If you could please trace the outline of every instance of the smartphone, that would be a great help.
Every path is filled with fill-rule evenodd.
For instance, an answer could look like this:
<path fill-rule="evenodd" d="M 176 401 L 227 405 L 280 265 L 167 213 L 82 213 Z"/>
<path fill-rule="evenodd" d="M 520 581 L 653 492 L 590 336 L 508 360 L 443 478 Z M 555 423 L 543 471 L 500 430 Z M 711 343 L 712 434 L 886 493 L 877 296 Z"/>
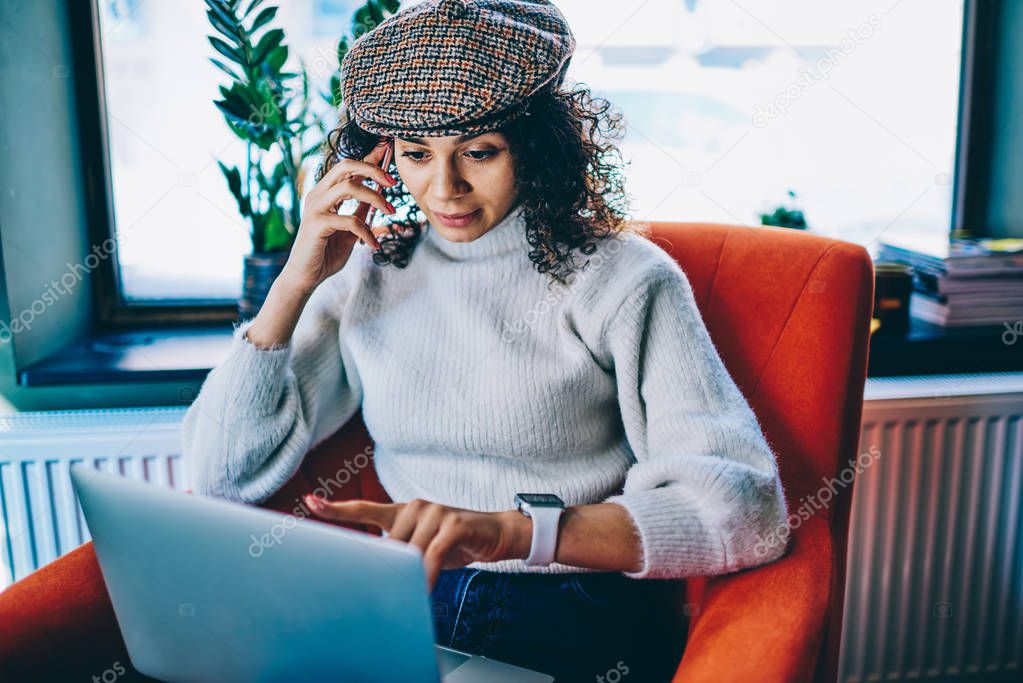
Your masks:
<path fill-rule="evenodd" d="M 383 157 L 379 167 L 386 170 L 390 164 L 393 157 L 393 148 L 394 142 L 393 138 L 389 138 Z M 376 211 L 376 207 L 372 205 L 369 205 L 369 209 L 364 220 L 365 224 L 372 229 L 372 223 Z M 375 181 L 371 181 L 376 185 L 376 189 L 381 189 L 381 185 Z"/>

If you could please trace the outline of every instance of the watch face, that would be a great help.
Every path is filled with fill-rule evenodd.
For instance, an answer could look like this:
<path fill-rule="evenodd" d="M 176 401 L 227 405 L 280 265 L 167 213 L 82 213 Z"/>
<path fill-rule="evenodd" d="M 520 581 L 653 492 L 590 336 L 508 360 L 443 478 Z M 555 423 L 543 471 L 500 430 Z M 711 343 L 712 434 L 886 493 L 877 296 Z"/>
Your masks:
<path fill-rule="evenodd" d="M 516 497 L 529 505 L 542 506 L 559 506 L 563 505 L 563 501 L 558 496 L 553 494 L 537 493 L 519 493 Z"/>

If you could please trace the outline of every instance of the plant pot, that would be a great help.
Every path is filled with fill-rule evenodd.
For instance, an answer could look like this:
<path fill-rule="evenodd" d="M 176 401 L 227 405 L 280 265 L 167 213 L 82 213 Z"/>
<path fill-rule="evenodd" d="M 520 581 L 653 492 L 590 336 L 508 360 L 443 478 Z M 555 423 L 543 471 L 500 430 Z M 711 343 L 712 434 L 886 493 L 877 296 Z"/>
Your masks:
<path fill-rule="evenodd" d="M 874 265 L 875 283 L 873 317 L 880 321 L 880 327 L 876 333 L 903 335 L 908 331 L 910 325 L 909 307 L 913 284 L 913 267 L 902 263 L 877 261 Z"/>
<path fill-rule="evenodd" d="M 274 281 L 280 274 L 286 263 L 290 252 L 270 252 L 247 254 L 244 259 L 243 282 L 243 293 L 238 302 L 240 318 L 250 318 L 255 316 L 259 311 Z"/>

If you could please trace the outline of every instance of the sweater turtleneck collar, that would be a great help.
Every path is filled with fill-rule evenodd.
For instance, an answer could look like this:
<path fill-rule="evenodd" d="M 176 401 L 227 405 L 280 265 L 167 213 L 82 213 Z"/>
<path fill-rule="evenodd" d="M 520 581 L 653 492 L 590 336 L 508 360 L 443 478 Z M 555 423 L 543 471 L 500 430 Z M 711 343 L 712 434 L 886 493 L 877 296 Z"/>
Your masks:
<path fill-rule="evenodd" d="M 437 232 L 429 221 L 423 236 L 425 242 L 451 259 L 460 261 L 475 260 L 507 253 L 527 247 L 528 243 L 525 232 L 525 220 L 523 214 L 523 206 L 520 202 L 508 212 L 505 217 L 484 234 L 469 242 L 457 242 L 449 241 Z"/>

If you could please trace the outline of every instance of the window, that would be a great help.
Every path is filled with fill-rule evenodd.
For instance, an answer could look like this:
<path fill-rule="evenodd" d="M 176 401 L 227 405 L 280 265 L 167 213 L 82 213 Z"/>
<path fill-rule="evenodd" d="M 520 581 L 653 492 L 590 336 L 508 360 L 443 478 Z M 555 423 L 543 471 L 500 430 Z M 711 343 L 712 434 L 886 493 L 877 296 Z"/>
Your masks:
<path fill-rule="evenodd" d="M 887 230 L 948 231 L 950 223 L 958 100 L 963 0 L 866 0 L 854 3 L 813 0 L 649 0 L 632 3 L 586 0 L 556 0 L 575 32 L 578 44 L 568 77 L 610 99 L 625 115 L 629 131 L 623 143 L 634 220 L 702 220 L 753 225 L 793 193 L 812 230 L 871 246 Z M 240 295 L 243 257 L 251 248 L 248 232 L 216 162 L 243 165 L 245 145 L 231 134 L 213 103 L 226 77 L 207 60 L 212 55 L 204 3 L 173 0 L 97 0 L 102 97 L 111 183 L 111 213 L 118 240 L 118 290 L 123 305 L 229 304 Z M 284 27 L 295 71 L 301 57 L 320 92 L 336 68 L 336 43 L 361 0 L 291 0 L 281 3 L 275 25 Z M 324 122 L 333 127 L 333 114 L 323 102 Z M 307 181 L 315 167 L 316 157 L 307 160 Z"/>
<path fill-rule="evenodd" d="M 207 21 L 205 3 L 173 0 L 98 0 L 103 92 L 109 144 L 114 225 L 117 236 L 120 292 L 125 304 L 183 300 L 230 301 L 241 295 L 243 257 L 252 247 L 247 224 L 242 220 L 216 161 L 244 169 L 246 144 L 232 134 L 212 100 L 220 98 L 217 86 L 228 80 L 208 59 L 216 56 L 206 36 L 217 35 Z M 289 69 L 295 71 L 301 58 L 312 78 L 314 90 L 326 92 L 330 74 L 337 70 L 336 44 L 360 2 L 314 1 L 269 2 L 280 7 L 274 26 L 283 26 L 290 51 Z M 325 118 L 332 116 L 329 105 L 321 100 L 319 109 Z M 307 160 L 310 177 L 317 159 Z"/>
<path fill-rule="evenodd" d="M 947 232 L 951 225 L 952 188 L 956 137 L 963 0 L 872 0 L 854 3 L 811 0 L 696 0 L 609 4 L 606 11 L 594 12 L 588 1 L 561 1 L 579 43 L 571 74 L 622 108 L 629 127 L 622 150 L 631 161 L 629 185 L 636 220 L 697 220 L 754 225 L 780 205 L 791 203 L 790 189 L 813 231 L 871 246 L 888 230 Z"/>

